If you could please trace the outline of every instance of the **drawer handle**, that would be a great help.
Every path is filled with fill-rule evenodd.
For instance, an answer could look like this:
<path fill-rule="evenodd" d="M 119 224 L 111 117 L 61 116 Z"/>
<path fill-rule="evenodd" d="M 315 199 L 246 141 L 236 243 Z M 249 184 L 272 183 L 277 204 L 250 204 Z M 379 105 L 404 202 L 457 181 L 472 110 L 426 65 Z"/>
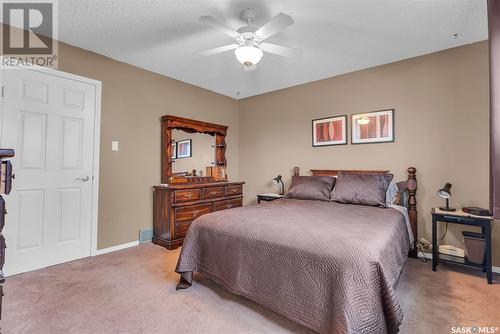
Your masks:
<path fill-rule="evenodd" d="M 211 195 L 217 195 L 217 192 L 215 191 L 210 192 Z"/>
<path fill-rule="evenodd" d="M 233 207 L 233 205 L 229 204 L 227 204 L 226 207 L 227 208 L 229 209 Z"/>
<path fill-rule="evenodd" d="M 199 211 L 198 210 L 194 210 L 193 213 L 193 217 L 196 217 Z"/>
<path fill-rule="evenodd" d="M 184 196 L 186 198 L 191 198 L 193 195 L 193 193 L 185 193 Z"/>

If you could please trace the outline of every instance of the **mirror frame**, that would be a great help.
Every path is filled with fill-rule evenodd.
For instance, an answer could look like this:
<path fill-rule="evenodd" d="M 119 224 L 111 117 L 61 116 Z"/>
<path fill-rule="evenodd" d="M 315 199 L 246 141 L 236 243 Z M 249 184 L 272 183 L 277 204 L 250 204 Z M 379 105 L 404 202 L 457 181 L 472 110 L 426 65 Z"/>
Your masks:
<path fill-rule="evenodd" d="M 226 142 L 225 140 L 228 127 L 223 125 L 216 124 L 170 115 L 161 116 L 161 183 L 168 184 L 172 175 L 172 130 L 175 129 L 182 130 L 188 133 L 203 133 L 215 136 L 215 165 L 225 167 L 227 166 L 227 161 L 225 156 L 226 146 Z"/>

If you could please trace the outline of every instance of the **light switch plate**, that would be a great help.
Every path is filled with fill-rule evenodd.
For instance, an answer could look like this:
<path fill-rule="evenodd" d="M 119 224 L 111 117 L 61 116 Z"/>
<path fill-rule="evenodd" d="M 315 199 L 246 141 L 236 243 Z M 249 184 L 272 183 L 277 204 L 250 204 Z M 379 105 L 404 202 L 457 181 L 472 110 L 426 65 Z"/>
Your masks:
<path fill-rule="evenodd" d="M 112 141 L 112 151 L 119 151 L 119 142 L 117 141 Z"/>

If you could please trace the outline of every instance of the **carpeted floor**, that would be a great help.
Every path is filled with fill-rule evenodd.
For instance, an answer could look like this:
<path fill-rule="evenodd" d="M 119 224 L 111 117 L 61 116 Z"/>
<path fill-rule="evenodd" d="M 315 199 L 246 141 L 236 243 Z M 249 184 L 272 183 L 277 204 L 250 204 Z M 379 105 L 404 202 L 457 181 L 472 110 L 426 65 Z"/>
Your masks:
<path fill-rule="evenodd" d="M 180 250 L 168 251 L 152 244 L 144 244 L 129 249 L 77 261 L 7 278 L 4 288 L 5 294 L 0 333 L 4 334 L 17 333 L 55 334 L 60 333 L 242 333 L 310 333 L 309 331 L 262 307 L 241 297 L 230 294 L 215 283 L 199 275 L 191 289 L 175 292 L 178 275 L 173 271 Z M 432 273 L 430 264 L 408 259 L 397 290 L 406 316 L 400 333 L 452 333 L 452 326 L 485 326 L 500 327 L 500 293 L 499 276 L 495 274 L 496 283 L 488 286 L 484 277 L 469 271 L 461 271 L 441 265 L 436 273 Z"/>

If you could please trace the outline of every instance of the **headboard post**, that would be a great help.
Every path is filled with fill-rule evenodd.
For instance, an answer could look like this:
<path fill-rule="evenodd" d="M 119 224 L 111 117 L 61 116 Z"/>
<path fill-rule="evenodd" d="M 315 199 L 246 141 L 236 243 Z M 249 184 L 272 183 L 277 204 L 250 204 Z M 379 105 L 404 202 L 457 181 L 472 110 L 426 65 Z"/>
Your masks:
<path fill-rule="evenodd" d="M 299 176 L 300 168 L 298 167 L 294 167 L 293 170 L 293 176 Z"/>
<path fill-rule="evenodd" d="M 417 186 L 416 173 L 417 171 L 415 167 L 409 167 L 407 171 L 408 173 L 407 179 L 408 199 L 408 213 L 410 221 L 411 228 L 414 236 L 414 243 L 413 247 L 410 251 L 409 256 L 414 257 L 418 257 L 418 251 L 416 247 L 416 241 L 418 237 L 417 211 L 417 205 L 416 196 Z"/>

